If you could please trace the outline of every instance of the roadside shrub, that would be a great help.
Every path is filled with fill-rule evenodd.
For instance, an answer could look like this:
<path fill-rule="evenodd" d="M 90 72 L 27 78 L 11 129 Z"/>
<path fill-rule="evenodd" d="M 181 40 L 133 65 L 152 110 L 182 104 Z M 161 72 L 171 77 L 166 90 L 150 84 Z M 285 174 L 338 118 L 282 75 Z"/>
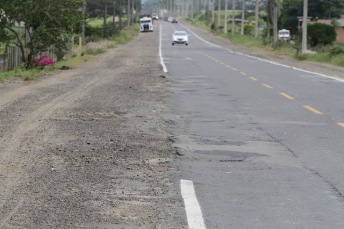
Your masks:
<path fill-rule="evenodd" d="M 254 30 L 254 25 L 251 23 L 245 23 L 244 26 L 244 34 L 252 34 Z"/>
<path fill-rule="evenodd" d="M 39 67 L 44 68 L 46 66 L 53 64 L 54 62 L 52 58 L 48 58 L 50 57 L 47 55 L 43 55 L 42 57 L 38 58 L 36 58 L 32 60 L 34 67 Z"/>
<path fill-rule="evenodd" d="M 102 37 L 103 35 L 103 30 L 100 29 L 89 24 L 86 24 L 85 29 L 85 36 L 95 36 Z"/>
<path fill-rule="evenodd" d="M 306 54 L 298 54 L 293 57 L 296 59 L 302 61 L 306 60 L 308 57 L 308 55 Z"/>
<path fill-rule="evenodd" d="M 343 55 L 344 53 L 344 46 L 337 46 L 333 48 L 330 50 L 331 57 L 332 56 Z"/>
<path fill-rule="evenodd" d="M 307 27 L 307 35 L 309 43 L 311 47 L 315 47 L 319 45 L 331 45 L 336 40 L 337 34 L 334 27 L 330 25 L 316 23 L 314 24 L 309 24 Z"/>
<path fill-rule="evenodd" d="M 314 46 L 313 50 L 318 53 L 330 52 L 329 51 L 334 47 L 331 45 L 319 45 L 315 47 Z"/>

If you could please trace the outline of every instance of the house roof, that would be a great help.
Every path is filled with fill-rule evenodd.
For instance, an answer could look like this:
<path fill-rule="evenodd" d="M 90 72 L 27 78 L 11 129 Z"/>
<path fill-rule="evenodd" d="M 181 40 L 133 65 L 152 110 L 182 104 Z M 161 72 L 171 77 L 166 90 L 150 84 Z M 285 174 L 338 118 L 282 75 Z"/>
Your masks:
<path fill-rule="evenodd" d="M 338 19 L 338 21 L 343 28 L 344 26 L 344 20 L 343 16 L 344 16 L 343 14 L 341 19 Z"/>
<path fill-rule="evenodd" d="M 323 24 L 331 25 L 331 19 L 319 19 L 316 21 L 308 21 L 308 24 L 320 23 Z M 344 15 L 341 15 L 341 18 L 337 20 L 338 22 L 341 26 L 342 27 L 344 27 Z M 303 22 L 302 21 L 302 25 L 301 27 L 303 26 Z"/>

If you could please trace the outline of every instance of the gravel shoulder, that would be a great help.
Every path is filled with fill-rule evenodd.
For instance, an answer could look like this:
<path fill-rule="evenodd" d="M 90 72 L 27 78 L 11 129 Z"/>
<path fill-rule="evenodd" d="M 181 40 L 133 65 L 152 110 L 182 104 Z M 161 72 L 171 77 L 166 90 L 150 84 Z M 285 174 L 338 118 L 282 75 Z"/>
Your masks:
<path fill-rule="evenodd" d="M 230 41 L 217 36 L 209 32 L 194 26 L 189 23 L 182 22 L 182 24 L 193 31 L 201 37 L 206 40 L 212 43 L 223 47 L 231 50 L 237 52 L 249 55 L 263 59 L 279 63 L 285 65 L 302 69 L 308 71 L 310 71 L 335 77 L 342 79 L 344 79 L 344 67 L 339 67 L 326 64 L 319 63 L 307 61 L 299 61 L 291 57 L 287 56 L 274 54 L 274 53 L 259 49 L 255 49 L 239 46 L 233 45 Z"/>
<path fill-rule="evenodd" d="M 157 27 L 154 33 L 142 33 L 128 45 L 109 50 L 94 61 L 85 63 L 70 70 L 51 73 L 36 81 L 18 83 L 4 82 L 0 86 L 0 228 L 186 228 L 185 214 L 182 200 L 179 194 L 178 181 L 170 177 L 178 177 L 178 172 L 171 162 L 177 157 L 167 132 L 169 123 L 164 121 L 163 116 L 169 112 L 162 100 L 166 95 L 166 78 L 162 76 L 162 71 L 158 58 L 158 42 L 159 32 Z"/>

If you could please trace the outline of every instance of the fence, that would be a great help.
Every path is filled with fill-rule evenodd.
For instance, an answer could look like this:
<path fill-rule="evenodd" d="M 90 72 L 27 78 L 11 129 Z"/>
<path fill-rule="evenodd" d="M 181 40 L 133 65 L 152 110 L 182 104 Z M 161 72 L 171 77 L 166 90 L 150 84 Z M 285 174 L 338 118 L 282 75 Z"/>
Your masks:
<path fill-rule="evenodd" d="M 22 53 L 19 47 L 8 47 L 7 46 L 6 51 L 4 54 L 0 54 L 0 72 L 2 72 L 14 70 L 22 66 Z M 42 55 L 47 55 L 51 58 L 53 58 L 54 62 L 58 59 L 57 58 L 52 49 L 49 50 L 41 54 Z M 25 53 L 27 59 L 28 51 L 29 50 L 25 50 Z"/>

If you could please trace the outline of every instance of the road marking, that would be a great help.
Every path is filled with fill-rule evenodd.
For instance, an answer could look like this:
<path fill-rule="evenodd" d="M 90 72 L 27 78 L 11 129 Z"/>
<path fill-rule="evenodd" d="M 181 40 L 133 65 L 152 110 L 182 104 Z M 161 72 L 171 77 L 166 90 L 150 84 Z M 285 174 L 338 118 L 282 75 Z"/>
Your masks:
<path fill-rule="evenodd" d="M 261 84 L 264 86 L 271 89 L 272 87 L 273 89 L 273 87 L 267 84 Z"/>
<path fill-rule="evenodd" d="M 231 68 L 235 71 L 239 71 L 235 68 Z"/>
<path fill-rule="evenodd" d="M 223 62 L 219 62 L 223 65 L 225 64 Z"/>
<path fill-rule="evenodd" d="M 166 74 L 167 70 L 167 69 L 162 56 L 162 35 L 161 37 L 162 32 L 162 28 L 161 23 L 159 23 L 160 31 L 159 29 L 160 33 L 160 44 L 159 48 L 160 64 L 162 65 L 163 69 L 163 70 Z"/>
<path fill-rule="evenodd" d="M 185 209 L 187 216 L 188 225 L 190 229 L 204 229 L 206 228 L 204 222 L 200 206 L 196 197 L 193 182 L 189 180 L 181 180 L 181 193 L 184 200 L 185 208 Z"/>
<path fill-rule="evenodd" d="M 317 114 L 323 114 L 323 113 L 309 106 L 305 105 L 303 107 Z"/>
<path fill-rule="evenodd" d="M 344 123 L 337 123 L 339 126 L 344 127 Z"/>
<path fill-rule="evenodd" d="M 249 78 L 255 81 L 258 81 L 256 78 L 252 77 Z"/>
<path fill-rule="evenodd" d="M 226 65 L 226 67 L 230 68 L 232 66 Z"/>
<path fill-rule="evenodd" d="M 281 95 L 291 100 L 294 100 L 294 98 L 284 93 L 280 93 Z"/>
<path fill-rule="evenodd" d="M 181 23 L 178 23 L 185 28 L 193 34 L 195 34 L 193 35 L 202 41 L 208 44 L 209 45 L 214 46 L 212 47 L 216 47 L 222 49 L 222 47 L 214 44 L 205 40 L 199 36 L 191 30 L 185 26 Z"/>
<path fill-rule="evenodd" d="M 247 74 L 243 72 L 239 72 L 243 75 L 247 75 Z"/>
<path fill-rule="evenodd" d="M 176 30 L 176 29 L 172 23 L 171 24 L 171 25 L 174 30 L 175 32 Z"/>

